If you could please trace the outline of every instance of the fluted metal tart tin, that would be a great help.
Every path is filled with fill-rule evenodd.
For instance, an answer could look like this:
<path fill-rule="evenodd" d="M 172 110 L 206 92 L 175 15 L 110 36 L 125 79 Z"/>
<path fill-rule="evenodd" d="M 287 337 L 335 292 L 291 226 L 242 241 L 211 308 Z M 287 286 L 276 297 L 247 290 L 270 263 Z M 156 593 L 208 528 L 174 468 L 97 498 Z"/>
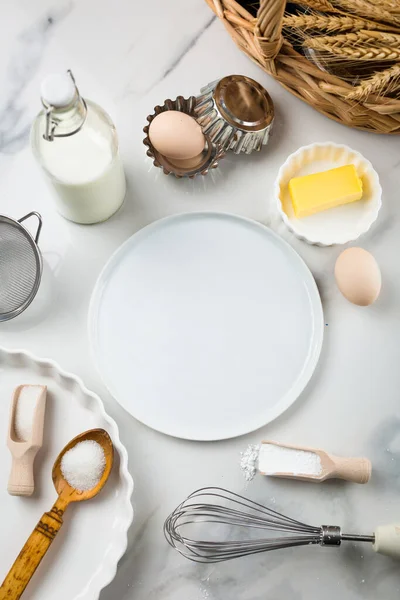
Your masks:
<path fill-rule="evenodd" d="M 157 115 L 168 110 L 184 112 L 197 120 L 195 112 L 196 98 L 192 96 L 186 99 L 182 96 L 178 96 L 175 100 L 167 99 L 162 106 L 155 106 L 153 114 L 147 116 L 148 125 L 142 130 L 147 134 L 143 142 L 148 147 L 147 154 L 153 161 L 154 166 L 158 167 L 163 169 L 164 174 L 172 174 L 179 178 L 185 177 L 192 178 L 199 174 L 205 175 L 212 169 L 218 167 L 219 161 L 224 157 L 224 152 L 220 145 L 212 141 L 209 135 L 203 131 L 206 142 L 204 149 L 196 163 L 185 166 L 174 164 L 172 160 L 156 150 L 152 144 L 148 135 L 150 124 Z"/>
<path fill-rule="evenodd" d="M 274 107 L 273 102 L 269 94 L 259 83 L 248 77 L 241 75 L 230 75 L 220 80 L 213 82 L 202 88 L 200 94 L 196 99 L 195 113 L 196 119 L 203 129 L 204 134 L 209 136 L 212 142 L 220 145 L 225 151 L 230 150 L 237 154 L 243 153 L 248 154 L 254 151 L 258 151 L 268 142 L 274 119 Z"/>

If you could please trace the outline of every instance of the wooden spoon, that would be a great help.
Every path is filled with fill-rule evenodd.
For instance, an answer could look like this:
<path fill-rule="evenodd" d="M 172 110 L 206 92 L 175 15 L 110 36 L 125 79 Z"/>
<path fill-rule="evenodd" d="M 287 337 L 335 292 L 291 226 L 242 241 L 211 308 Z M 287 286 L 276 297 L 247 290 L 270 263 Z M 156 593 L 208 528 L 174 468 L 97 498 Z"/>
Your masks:
<path fill-rule="evenodd" d="M 55 488 L 58 494 L 58 498 L 51 510 L 44 514 L 25 544 L 6 577 L 0 589 L 0 600 L 19 600 L 26 587 L 63 523 L 63 514 L 70 503 L 88 500 L 97 495 L 105 484 L 109 476 L 113 462 L 113 445 L 110 437 L 104 429 L 93 429 L 79 435 L 69 442 L 58 456 L 53 466 L 52 477 Z M 86 491 L 80 491 L 70 486 L 61 473 L 61 461 L 64 454 L 78 443 L 86 440 L 94 440 L 102 446 L 105 455 L 106 463 L 101 479 L 95 487 Z"/>

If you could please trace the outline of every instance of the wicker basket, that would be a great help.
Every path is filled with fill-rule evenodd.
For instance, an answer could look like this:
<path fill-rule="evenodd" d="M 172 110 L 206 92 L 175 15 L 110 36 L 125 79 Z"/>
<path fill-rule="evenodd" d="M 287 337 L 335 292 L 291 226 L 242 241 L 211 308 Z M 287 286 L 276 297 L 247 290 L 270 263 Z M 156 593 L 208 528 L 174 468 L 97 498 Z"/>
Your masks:
<path fill-rule="evenodd" d="M 209 6 L 223 22 L 228 32 L 239 47 L 262 68 L 276 79 L 290 92 L 330 118 L 349 126 L 363 130 L 378 133 L 400 134 L 400 100 L 371 94 L 365 101 L 347 99 L 353 88 L 349 83 L 320 69 L 295 50 L 289 41 L 282 36 L 282 24 L 286 4 L 286 0 L 260 0 L 257 17 L 253 17 L 244 7 L 234 0 L 206 0 Z"/>

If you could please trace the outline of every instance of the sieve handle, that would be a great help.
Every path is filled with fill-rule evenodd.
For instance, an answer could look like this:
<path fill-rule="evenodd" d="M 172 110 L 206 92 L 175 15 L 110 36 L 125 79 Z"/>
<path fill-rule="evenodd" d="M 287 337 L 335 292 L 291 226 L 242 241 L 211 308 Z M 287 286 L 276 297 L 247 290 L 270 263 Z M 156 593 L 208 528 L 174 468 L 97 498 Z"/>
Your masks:
<path fill-rule="evenodd" d="M 35 237 L 34 239 L 36 244 L 38 244 L 40 234 L 42 227 L 42 220 L 41 216 L 38 212 L 32 211 L 18 220 L 19 224 L 33 216 L 37 217 L 38 221 L 38 225 Z"/>

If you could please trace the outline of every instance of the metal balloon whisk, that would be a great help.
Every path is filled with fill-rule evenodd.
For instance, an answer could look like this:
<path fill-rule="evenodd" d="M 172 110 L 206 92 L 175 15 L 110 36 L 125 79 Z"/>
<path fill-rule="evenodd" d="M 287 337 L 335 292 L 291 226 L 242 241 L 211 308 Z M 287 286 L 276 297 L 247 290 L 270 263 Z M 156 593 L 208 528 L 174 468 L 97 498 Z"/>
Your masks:
<path fill-rule="evenodd" d="M 253 554 L 289 547 L 316 544 L 323 546 L 339 546 L 343 540 L 374 543 L 375 535 L 343 534 L 338 526 L 313 526 L 303 523 L 225 489 L 209 487 L 194 492 L 175 509 L 165 522 L 164 531 L 167 541 L 185 557 L 195 562 L 208 563 L 215 563 Z M 224 539 L 219 539 L 222 524 L 228 526 L 227 534 Z"/>

